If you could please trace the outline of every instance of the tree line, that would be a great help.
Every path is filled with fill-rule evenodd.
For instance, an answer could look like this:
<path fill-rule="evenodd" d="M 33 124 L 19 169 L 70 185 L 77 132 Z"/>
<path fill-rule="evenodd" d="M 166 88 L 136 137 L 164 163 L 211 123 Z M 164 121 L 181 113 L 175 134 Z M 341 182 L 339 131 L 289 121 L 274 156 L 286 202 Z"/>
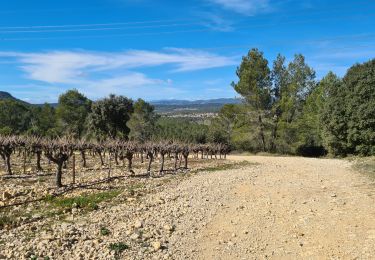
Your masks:
<path fill-rule="evenodd" d="M 105 98 L 93 102 L 77 90 L 68 90 L 59 97 L 58 104 L 54 106 L 46 104 L 40 106 L 30 105 L 17 100 L 5 99 L 0 101 L 0 134 L 5 135 L 27 135 L 56 138 L 57 137 L 68 136 L 72 138 L 88 140 L 121 139 L 143 142 L 152 140 L 156 141 L 165 140 L 172 140 L 193 143 L 206 143 L 206 138 L 201 136 L 203 131 L 200 127 L 199 124 L 185 120 L 162 118 L 155 112 L 155 107 L 141 99 L 135 101 L 123 96 L 110 95 Z"/>
<path fill-rule="evenodd" d="M 32 106 L 13 100 L 0 100 L 0 134 L 25 134 L 48 137 L 69 136 L 78 139 L 92 140 L 121 139 L 142 142 L 153 140 L 173 140 L 188 143 L 221 143 L 229 145 L 231 149 L 255 152 L 264 152 L 310 156 L 323 156 L 329 153 L 334 156 L 361 155 L 375 155 L 375 60 L 352 66 L 342 79 L 330 71 L 322 80 L 316 80 L 316 74 L 313 68 L 308 65 L 303 55 L 297 54 L 289 63 L 280 53 L 272 63 L 265 58 L 263 52 L 252 48 L 244 58 L 236 71 L 237 80 L 231 85 L 244 101 L 240 104 L 227 104 L 219 111 L 218 116 L 209 122 L 199 123 L 188 119 L 160 117 L 152 105 L 141 99 L 135 101 L 123 96 L 112 95 L 94 102 L 75 90 L 70 90 L 60 96 L 56 107 L 46 104 L 42 106 Z"/>
<path fill-rule="evenodd" d="M 236 72 L 238 80 L 232 83 L 232 88 L 243 98 L 243 104 L 237 105 L 225 105 L 221 110 L 218 117 L 212 121 L 212 125 L 210 133 L 211 140 L 231 144 L 235 149 L 256 152 L 267 152 L 287 154 L 296 154 L 308 156 L 322 156 L 328 153 L 336 156 L 359 155 L 375 155 L 375 59 L 361 64 L 356 64 L 349 69 L 344 77 L 340 78 L 331 71 L 325 77 L 318 81 L 314 70 L 307 64 L 303 55 L 295 55 L 294 59 L 287 64 L 285 57 L 279 54 L 271 65 L 262 52 L 257 49 L 252 49 L 243 59 Z"/>
<path fill-rule="evenodd" d="M 157 118 L 153 106 L 140 99 L 135 102 L 132 100 L 122 96 L 111 95 L 95 102 L 91 101 L 77 90 L 69 90 L 60 96 L 56 108 L 47 103 L 42 106 L 33 106 L 25 104 L 15 100 L 4 100 L 0 101 L 0 134 L 23 134 L 48 137 L 55 137 L 68 136 L 78 139 L 93 139 L 100 140 L 106 138 L 132 138 L 138 141 L 146 140 L 154 129 L 154 125 Z"/>

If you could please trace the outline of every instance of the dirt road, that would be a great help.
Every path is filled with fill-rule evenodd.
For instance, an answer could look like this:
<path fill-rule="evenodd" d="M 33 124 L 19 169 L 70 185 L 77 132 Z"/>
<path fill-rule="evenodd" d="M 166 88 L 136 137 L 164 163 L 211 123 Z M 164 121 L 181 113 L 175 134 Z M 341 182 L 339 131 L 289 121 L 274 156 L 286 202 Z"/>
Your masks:
<path fill-rule="evenodd" d="M 229 159 L 240 161 L 247 160 L 257 164 L 245 165 L 237 169 L 200 172 L 189 177 L 177 178 L 157 192 L 148 194 L 134 200 L 116 198 L 111 204 L 101 204 L 99 209 L 88 214 L 72 215 L 72 218 L 47 224 L 43 220 L 0 233 L 0 259 L 30 259 L 30 254 L 57 259 L 214 259 L 375 259 L 375 186 L 368 177 L 353 171 L 350 163 L 344 160 L 298 158 L 292 157 L 230 156 Z M 103 226 L 107 232 L 103 236 Z"/>
<path fill-rule="evenodd" d="M 201 259 L 260 259 L 264 258 L 285 259 L 375 259 L 375 188 L 366 177 L 352 171 L 349 163 L 343 160 L 298 158 L 290 157 L 253 157 L 231 156 L 231 160 L 247 160 L 260 164 L 254 171 L 249 169 L 249 175 L 234 185 L 227 197 L 226 207 L 219 211 L 206 227 L 201 231 L 202 235 L 197 256 Z M 240 175 L 247 174 L 243 171 Z"/>

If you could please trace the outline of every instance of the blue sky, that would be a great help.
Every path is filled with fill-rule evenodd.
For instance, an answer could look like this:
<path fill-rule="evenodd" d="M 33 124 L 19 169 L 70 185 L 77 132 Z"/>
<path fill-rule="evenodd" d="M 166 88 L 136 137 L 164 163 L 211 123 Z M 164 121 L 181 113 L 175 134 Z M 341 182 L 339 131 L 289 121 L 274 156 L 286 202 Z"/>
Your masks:
<path fill-rule="evenodd" d="M 375 57 L 375 1 L 301 0 L 199 0 L 183 1 L 161 0 L 72 0 L 57 1 L 45 0 L 1 0 L 0 5 L 0 90 L 8 91 L 15 96 L 31 103 L 56 102 L 59 95 L 68 89 L 76 88 L 94 100 L 112 93 L 149 100 L 166 99 L 204 99 L 236 96 L 229 84 L 234 80 L 236 67 L 248 50 L 254 47 L 259 48 L 271 62 L 281 52 L 289 60 L 297 53 L 305 54 L 308 63 L 316 70 L 319 79 L 330 70 L 342 76 L 353 63 L 366 61 Z"/>

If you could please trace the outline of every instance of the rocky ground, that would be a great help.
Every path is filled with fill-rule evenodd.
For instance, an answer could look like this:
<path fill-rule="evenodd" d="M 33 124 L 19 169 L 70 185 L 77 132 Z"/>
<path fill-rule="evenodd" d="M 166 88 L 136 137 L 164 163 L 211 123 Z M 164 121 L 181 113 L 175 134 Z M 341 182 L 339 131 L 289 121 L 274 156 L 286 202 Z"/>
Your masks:
<path fill-rule="evenodd" d="M 73 209 L 61 220 L 57 215 L 53 220 L 43 219 L 7 230 L 0 230 L 0 259 L 159 259 L 302 259 L 373 259 L 375 255 L 375 196 L 375 188 L 367 177 L 352 170 L 351 163 L 343 160 L 297 158 L 290 157 L 231 156 L 230 160 L 239 161 L 248 160 L 251 164 L 240 163 L 235 167 L 224 167 L 195 173 L 152 184 L 152 192 L 122 191 L 107 203 L 99 203 L 97 210 L 87 211 L 78 207 Z"/>

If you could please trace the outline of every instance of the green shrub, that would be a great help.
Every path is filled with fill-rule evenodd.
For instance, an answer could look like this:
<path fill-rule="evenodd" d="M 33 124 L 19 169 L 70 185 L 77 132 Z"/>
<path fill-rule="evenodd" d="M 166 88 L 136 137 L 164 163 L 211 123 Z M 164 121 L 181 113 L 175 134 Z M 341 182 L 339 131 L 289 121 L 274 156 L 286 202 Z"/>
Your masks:
<path fill-rule="evenodd" d="M 100 232 L 100 233 L 102 236 L 106 236 L 110 234 L 110 231 L 105 227 L 101 227 Z"/>
<path fill-rule="evenodd" d="M 109 249 L 115 251 L 116 253 L 120 253 L 124 251 L 129 248 L 129 246 L 121 242 L 117 243 L 112 243 L 109 245 Z"/>

